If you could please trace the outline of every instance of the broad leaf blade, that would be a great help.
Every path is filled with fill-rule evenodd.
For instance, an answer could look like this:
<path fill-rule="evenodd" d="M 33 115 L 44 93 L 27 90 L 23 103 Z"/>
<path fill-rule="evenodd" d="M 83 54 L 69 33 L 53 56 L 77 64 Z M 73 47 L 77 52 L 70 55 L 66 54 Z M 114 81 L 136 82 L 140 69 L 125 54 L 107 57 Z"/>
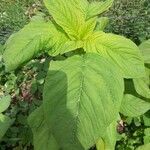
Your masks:
<path fill-rule="evenodd" d="M 149 85 L 145 83 L 144 79 L 140 79 L 142 78 L 138 79 L 134 79 L 134 82 L 135 88 L 137 92 L 137 93 L 146 98 L 150 98 L 150 90 Z"/>
<path fill-rule="evenodd" d="M 98 141 L 96 144 L 96 146 L 97 150 L 115 150 L 115 147 L 117 139 L 117 134 L 116 130 L 117 122 L 116 120 L 114 121 L 113 121 L 107 129 L 104 136 L 99 140 Z"/>
<path fill-rule="evenodd" d="M 150 148 L 150 143 L 143 145 L 137 148 L 136 150 L 149 150 Z"/>
<path fill-rule="evenodd" d="M 117 141 L 117 129 L 116 131 L 117 124 L 117 120 L 114 120 L 107 129 L 106 134 L 103 138 L 104 140 L 106 149 L 115 150 L 115 146 Z"/>
<path fill-rule="evenodd" d="M 80 29 L 84 23 L 84 15 L 80 8 L 79 1 L 77 0 L 44 0 L 44 2 L 50 13 L 53 17 L 57 24 L 61 26 L 69 36 L 73 39 L 78 39 L 80 34 L 80 32 L 79 34 Z"/>
<path fill-rule="evenodd" d="M 114 0 L 108 0 L 104 1 L 98 2 L 95 1 L 90 4 L 88 10 L 87 14 L 87 18 L 90 18 L 98 15 L 99 14 L 100 14 L 106 11 L 111 7 Z"/>
<path fill-rule="evenodd" d="M 139 47 L 144 57 L 145 64 L 146 63 L 150 63 L 150 39 L 142 43 Z"/>
<path fill-rule="evenodd" d="M 103 134 L 105 129 L 107 128 L 117 115 L 121 102 L 123 91 L 123 82 L 121 77 L 115 67 L 111 63 L 100 56 L 96 54 L 86 54 L 82 56 L 74 56 L 64 61 L 52 62 L 45 82 L 44 93 L 44 109 L 47 120 L 50 126 L 54 136 L 58 142 L 65 150 L 69 150 L 71 145 L 76 150 L 76 149 L 80 150 L 89 148 L 95 144 L 98 138 Z"/>
<path fill-rule="evenodd" d="M 4 97 L 0 98 L 0 113 L 4 112 L 9 106 L 11 101 L 11 97 L 9 96 L 2 96 Z"/>
<path fill-rule="evenodd" d="M 2 114 L 0 114 L 0 141 L 2 138 L 3 137 L 10 126 L 12 124 L 13 120 L 12 120 L 8 117 Z"/>
<path fill-rule="evenodd" d="M 32 59 L 35 55 L 43 50 L 53 48 L 56 42 L 60 44 L 60 41 L 63 42 L 67 40 L 65 36 L 62 32 L 57 30 L 54 24 L 50 22 L 44 22 L 43 20 L 37 21 L 38 20 L 34 21 L 33 21 L 24 27 L 23 29 L 16 33 L 11 36 L 8 40 L 5 46 L 5 51 L 3 55 L 3 58 L 6 65 L 6 69 L 9 71 L 16 69 L 18 67 L 23 64 Z"/>
<path fill-rule="evenodd" d="M 49 23 L 33 22 L 23 28 L 23 29 L 16 33 L 11 36 L 7 42 L 6 45 L 5 51 L 3 55 L 3 58 L 6 65 L 6 69 L 9 71 L 16 69 L 18 67 L 24 63 L 28 61 L 33 58 L 36 54 L 44 48 L 48 41 L 50 37 L 51 29 L 49 25 Z"/>
<path fill-rule="evenodd" d="M 67 42 L 63 42 L 60 46 L 59 44 L 58 47 L 53 47 L 52 50 L 49 51 L 49 54 L 53 56 L 55 56 L 59 54 L 63 54 L 69 52 L 83 47 L 83 45 L 84 45 L 82 41 L 65 41 Z"/>
<path fill-rule="evenodd" d="M 80 40 L 88 36 L 93 30 L 95 26 L 96 22 L 96 18 L 92 18 L 88 20 L 86 20 L 87 12 L 87 10 L 89 6 L 89 2 L 86 0 L 48 0 L 44 0 L 44 2 L 51 15 L 52 15 L 56 23 L 63 28 L 63 29 L 68 35 L 72 40 Z"/>
<path fill-rule="evenodd" d="M 56 142 L 56 141 L 52 135 L 48 125 L 47 124 L 45 120 L 45 118 L 43 110 L 43 106 L 40 106 L 40 107 L 36 109 L 33 113 L 31 113 L 28 119 L 28 122 L 32 130 L 33 134 L 33 139 L 34 149 L 37 150 L 59 150 L 59 148 Z"/>
<path fill-rule="evenodd" d="M 134 85 L 136 90 L 138 94 L 146 98 L 150 98 L 150 90 L 149 85 L 146 84 L 144 80 L 145 79 L 140 79 L 142 78 L 138 79 L 134 79 Z"/>
<path fill-rule="evenodd" d="M 135 89 L 138 94 L 146 98 L 150 98 L 150 75 L 149 68 L 145 68 L 146 72 L 146 76 L 142 78 L 133 79 Z"/>
<path fill-rule="evenodd" d="M 135 78 L 142 77 L 145 75 L 144 62 L 142 58 L 142 56 L 138 48 L 132 41 L 121 36 L 116 35 L 114 34 L 110 34 L 102 32 L 96 32 L 92 35 L 86 40 L 84 48 L 86 52 L 92 52 L 99 53 L 99 54 L 107 59 L 111 59 L 114 63 L 114 65 L 118 66 L 123 74 L 124 77 L 127 78 Z"/>
<path fill-rule="evenodd" d="M 121 108 L 120 111 L 123 115 L 131 117 L 136 117 L 142 115 L 150 109 L 150 103 L 143 100 L 132 95 L 128 94 L 126 94 L 123 99 L 122 102 Z"/>

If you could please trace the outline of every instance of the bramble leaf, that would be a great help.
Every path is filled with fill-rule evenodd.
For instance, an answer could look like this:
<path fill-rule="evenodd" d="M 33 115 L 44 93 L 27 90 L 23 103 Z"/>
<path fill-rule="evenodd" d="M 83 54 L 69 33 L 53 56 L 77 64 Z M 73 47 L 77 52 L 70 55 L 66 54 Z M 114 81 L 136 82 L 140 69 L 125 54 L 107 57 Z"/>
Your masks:
<path fill-rule="evenodd" d="M 134 78 L 143 77 L 145 74 L 144 66 L 144 62 L 142 58 L 142 56 L 138 48 L 132 41 L 121 36 L 109 33 L 105 33 L 101 31 L 102 32 L 96 32 L 93 34 L 86 40 L 84 48 L 86 52 L 93 52 L 98 53 L 102 56 L 109 60 L 109 59 L 114 62 L 114 65 L 118 66 L 123 74 L 123 77 L 128 78 Z"/>
<path fill-rule="evenodd" d="M 131 117 L 136 117 L 142 115 L 150 109 L 150 103 L 143 100 L 139 98 L 129 94 L 125 94 L 124 98 L 123 98 L 120 111 L 123 115 Z"/>
<path fill-rule="evenodd" d="M 86 54 L 82 56 L 74 56 L 63 61 L 59 61 L 51 62 L 47 77 L 45 82 L 44 91 L 44 109 L 45 115 L 50 126 L 54 136 L 58 142 L 61 147 L 66 150 L 70 150 L 70 147 L 72 147 L 76 150 L 88 149 L 96 143 L 97 139 L 99 139 L 107 128 L 118 114 L 120 107 L 123 94 L 123 81 L 121 76 L 118 72 L 117 68 L 107 60 L 100 56 L 96 54 Z"/>

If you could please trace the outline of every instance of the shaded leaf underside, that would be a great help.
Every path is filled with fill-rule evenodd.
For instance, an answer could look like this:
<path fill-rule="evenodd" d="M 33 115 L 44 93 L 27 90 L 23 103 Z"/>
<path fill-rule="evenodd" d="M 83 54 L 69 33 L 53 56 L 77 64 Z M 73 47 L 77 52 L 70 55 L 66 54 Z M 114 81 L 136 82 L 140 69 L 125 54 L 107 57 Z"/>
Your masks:
<path fill-rule="evenodd" d="M 77 150 L 87 149 L 94 145 L 99 138 L 104 132 L 104 131 L 114 119 L 118 113 L 121 102 L 123 91 L 123 82 L 121 77 L 116 69 L 113 65 L 103 58 L 96 54 L 86 54 L 83 56 L 75 56 L 63 61 L 52 62 L 45 82 L 44 93 L 44 107 L 45 115 L 47 119 L 48 123 L 51 127 L 52 132 L 54 136 L 60 145 L 66 150 L 70 149 L 70 146 Z"/>

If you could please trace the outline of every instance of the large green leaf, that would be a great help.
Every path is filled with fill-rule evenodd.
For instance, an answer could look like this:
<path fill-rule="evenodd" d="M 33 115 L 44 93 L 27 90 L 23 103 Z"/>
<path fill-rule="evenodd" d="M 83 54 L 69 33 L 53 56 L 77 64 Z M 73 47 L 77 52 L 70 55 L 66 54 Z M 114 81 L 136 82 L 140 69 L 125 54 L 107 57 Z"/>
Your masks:
<path fill-rule="evenodd" d="M 54 44 L 52 48 L 49 52 L 49 55 L 55 56 L 59 54 L 63 54 L 67 52 L 68 52 L 81 48 L 83 48 L 84 44 L 84 42 L 83 42 L 93 31 L 96 25 L 96 18 L 93 18 L 89 20 L 85 23 L 84 29 L 83 27 L 82 32 L 80 32 L 80 36 L 83 37 L 82 40 L 71 40 L 65 37 L 58 37 L 56 41 L 55 39 L 55 42 L 53 42 Z M 63 30 L 62 31 L 63 33 Z"/>
<path fill-rule="evenodd" d="M 149 150 L 150 148 L 150 143 L 149 143 L 147 144 L 146 144 L 137 148 L 136 150 Z"/>
<path fill-rule="evenodd" d="M 10 126 L 12 124 L 13 120 L 12 120 L 8 117 L 2 114 L 0 114 L 0 141 L 2 138 L 3 137 Z"/>
<path fill-rule="evenodd" d="M 105 150 L 105 144 L 102 138 L 100 138 L 96 144 L 96 150 Z"/>
<path fill-rule="evenodd" d="M 104 13 L 102 12 L 106 11 L 111 7 L 114 0 L 107 0 L 103 1 L 100 2 L 96 1 L 95 1 L 90 4 L 88 8 L 87 14 L 87 18 L 90 18 L 98 15 L 99 14 Z"/>
<path fill-rule="evenodd" d="M 2 112 L 4 112 L 9 106 L 11 101 L 11 97 L 9 96 L 2 96 L 4 97 L 0 98 L 0 141 L 12 123 L 14 121 L 12 120 L 8 117 L 2 114 Z"/>
<path fill-rule="evenodd" d="M 44 2 L 50 13 L 53 17 L 56 22 L 57 23 L 63 28 L 70 37 L 74 39 L 78 39 L 80 34 L 81 28 L 84 23 L 84 16 L 83 12 L 79 9 L 79 1 L 77 0 L 44 0 Z"/>
<path fill-rule="evenodd" d="M 28 122 L 32 130 L 33 134 L 33 138 L 34 150 L 59 150 L 59 148 L 56 141 L 52 135 L 48 125 L 47 124 L 45 120 L 45 118 L 43 110 L 43 106 L 40 106 L 40 107 L 36 109 L 33 113 L 31 113 L 28 119 Z"/>
<path fill-rule="evenodd" d="M 114 120 L 107 129 L 105 136 L 103 137 L 105 144 L 106 150 L 115 150 L 115 146 L 117 141 L 117 129 L 116 131 L 117 124 L 117 120 Z"/>
<path fill-rule="evenodd" d="M 58 142 L 63 148 L 65 150 L 70 150 L 70 146 L 73 150 L 77 150 L 87 149 L 94 145 L 99 138 L 104 134 L 106 129 L 116 117 L 120 107 L 123 94 L 123 81 L 121 76 L 115 66 L 114 66 L 107 60 L 100 56 L 96 54 L 86 54 L 82 56 L 74 56 L 66 60 L 62 61 L 51 62 L 50 68 L 45 82 L 44 91 L 44 107 L 45 115 L 50 126 L 54 136 Z"/>
<path fill-rule="evenodd" d="M 97 150 L 105 149 L 106 150 L 114 150 L 115 148 L 116 143 L 118 134 L 117 135 L 117 131 L 116 129 L 118 124 L 118 120 L 120 120 L 120 116 L 118 115 L 114 121 L 109 125 L 109 128 L 108 126 L 104 136 L 96 143 Z"/>
<path fill-rule="evenodd" d="M 149 84 L 146 84 L 145 80 L 143 79 L 145 78 L 140 78 L 138 79 L 134 79 L 134 85 L 137 92 L 137 93 L 146 98 L 150 98 L 150 91 Z"/>
<path fill-rule="evenodd" d="M 143 100 L 134 96 L 129 94 L 125 94 L 125 95 L 122 101 L 120 112 L 126 116 L 132 117 L 136 117 L 142 115 L 149 110 L 150 110 L 150 103 Z"/>
<path fill-rule="evenodd" d="M 46 49 L 49 49 L 55 46 L 57 41 L 57 45 L 60 45 L 65 42 L 67 37 L 61 31 L 57 30 L 54 24 L 50 22 L 45 22 L 42 20 L 36 21 L 38 20 L 34 21 L 33 21 L 27 25 L 21 30 L 10 37 L 5 46 L 5 51 L 3 55 L 3 58 L 6 65 L 6 69 L 9 71 L 16 69 L 18 67 L 24 63 L 30 60 L 39 52 Z"/>
<path fill-rule="evenodd" d="M 11 101 L 11 97 L 9 96 L 2 96 L 4 97 L 0 98 L 0 113 L 1 113 L 6 110 L 9 106 Z"/>
<path fill-rule="evenodd" d="M 86 17 L 87 11 L 89 4 L 87 0 L 49 0 L 44 0 L 44 2 L 50 13 L 53 17 L 57 24 L 61 26 L 63 29 L 68 35 L 72 40 L 80 40 L 89 34 L 93 31 L 93 27 L 95 27 L 96 22 L 96 18 L 94 18 L 95 20 L 94 22 L 92 18 L 86 21 Z"/>
<path fill-rule="evenodd" d="M 113 121 L 107 129 L 103 138 L 99 140 L 96 144 L 97 150 L 115 150 L 115 147 L 117 139 L 117 133 L 116 128 L 117 124 L 117 120 Z"/>
<path fill-rule="evenodd" d="M 139 47 L 142 52 L 142 55 L 143 53 L 145 63 L 150 63 L 150 39 L 142 43 Z"/>
<path fill-rule="evenodd" d="M 61 47 L 59 44 L 59 47 L 56 48 L 55 46 L 55 50 L 53 47 L 52 52 L 50 49 L 49 54 L 55 56 L 59 54 L 63 54 L 77 49 L 82 48 L 84 44 L 83 45 L 83 41 L 67 41 L 63 43 L 62 43 Z"/>
<path fill-rule="evenodd" d="M 146 72 L 146 76 L 142 78 L 133 79 L 135 89 L 138 94 L 146 98 L 150 98 L 150 86 L 149 88 L 150 84 L 150 72 L 149 68 L 147 68 L 145 67 Z"/>
<path fill-rule="evenodd" d="M 109 22 L 109 19 L 106 17 L 101 17 L 97 19 L 97 23 L 96 28 L 95 30 L 98 31 L 103 31 L 106 27 Z"/>
<path fill-rule="evenodd" d="M 102 32 L 96 32 L 93 34 L 86 40 L 84 48 L 86 51 L 87 52 L 92 52 L 99 53 L 99 54 L 107 59 L 111 59 L 114 63 L 115 65 L 119 67 L 125 78 L 134 78 L 143 77 L 145 74 L 144 66 L 144 62 L 142 58 L 142 56 L 138 48 L 132 41 L 121 36 L 116 35 L 114 34 L 110 34 Z"/>

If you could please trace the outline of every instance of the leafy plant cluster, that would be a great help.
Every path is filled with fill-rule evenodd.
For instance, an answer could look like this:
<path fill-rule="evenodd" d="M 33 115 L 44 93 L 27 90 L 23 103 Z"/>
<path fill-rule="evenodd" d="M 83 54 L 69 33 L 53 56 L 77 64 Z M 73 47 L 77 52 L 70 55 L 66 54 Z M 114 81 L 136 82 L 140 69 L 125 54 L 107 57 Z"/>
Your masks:
<path fill-rule="evenodd" d="M 44 93 L 37 98 L 43 99 L 42 104 L 34 111 L 30 115 L 28 119 L 28 124 L 32 130 L 34 149 L 71 150 L 90 149 L 96 145 L 97 149 L 115 149 L 116 141 L 121 138 L 117 135 L 116 127 L 120 133 L 120 129 L 125 125 L 121 121 L 122 116 L 127 116 L 131 118 L 143 115 L 144 124 L 148 123 L 149 115 L 144 113 L 150 109 L 150 92 L 149 88 L 150 82 L 149 78 L 150 74 L 149 66 L 150 60 L 149 41 L 144 42 L 139 48 L 130 40 L 118 35 L 107 33 L 103 31 L 107 22 L 107 18 L 99 17 L 100 14 L 109 9 L 114 0 L 108 0 L 99 2 L 95 1 L 90 3 L 86 0 L 43 0 L 53 19 L 47 21 L 40 15 L 33 17 L 30 23 L 18 32 L 10 36 L 4 47 L 3 59 L 5 64 L 6 70 L 10 76 L 19 71 L 19 68 L 32 59 L 44 53 L 48 56 L 39 64 L 37 66 L 49 65 L 49 69 L 44 70 L 44 73 L 40 71 L 38 75 L 34 73 L 30 73 L 31 77 L 30 82 L 20 86 L 22 97 L 28 100 L 33 100 L 34 98 L 30 97 L 30 93 L 26 93 L 32 84 L 33 92 L 41 91 Z M 145 134 L 144 147 L 149 147 L 149 124 L 144 130 Z M 38 85 L 44 83 L 44 88 L 39 89 Z M 24 76 L 28 78 L 25 74 L 21 76 L 21 80 L 24 80 Z M 8 98 L 8 96 L 3 96 L 2 100 Z M 3 119 L 0 124 L 6 124 Z M 3 94 L 7 95 L 6 90 Z M 40 80 L 31 80 L 36 78 Z M 21 119 L 17 119 L 16 123 Z M 9 128 L 5 125 L 5 129 Z M 19 80 L 17 82 L 19 87 Z"/>
<path fill-rule="evenodd" d="M 32 149 L 32 144 L 31 146 L 32 138 L 32 133 L 30 129 L 28 124 L 27 119 L 30 113 L 36 109 L 41 103 L 41 99 L 43 87 L 43 82 L 47 72 L 49 62 L 49 58 L 45 61 L 44 61 L 46 57 L 44 56 L 40 56 L 30 62 L 20 70 L 11 73 L 5 72 L 3 64 L 1 60 L 0 75 L 0 97 L 4 97 L 2 96 L 5 95 L 11 97 L 11 102 L 9 108 L 4 112 L 2 113 L 9 117 L 13 120 L 9 127 L 5 126 L 5 132 L 7 128 L 8 129 L 5 135 L 1 140 L 0 149 L 2 150 L 11 149 L 15 150 L 16 149 Z"/>

